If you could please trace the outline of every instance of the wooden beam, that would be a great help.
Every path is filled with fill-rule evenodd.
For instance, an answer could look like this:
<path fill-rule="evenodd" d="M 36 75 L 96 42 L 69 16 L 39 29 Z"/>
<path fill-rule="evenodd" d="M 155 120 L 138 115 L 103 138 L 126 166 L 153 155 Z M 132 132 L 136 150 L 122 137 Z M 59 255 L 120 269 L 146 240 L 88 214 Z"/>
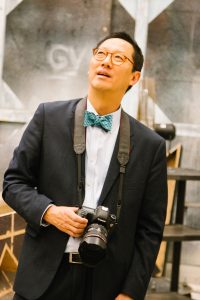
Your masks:
<path fill-rule="evenodd" d="M 25 229 L 21 229 L 19 230 L 11 231 L 7 231 L 6 234 L 4 234 L 0 235 L 0 240 L 4 240 L 10 238 L 20 235 L 23 235 L 25 233 Z"/>
<path fill-rule="evenodd" d="M 5 272 L 16 272 L 17 267 L 18 263 L 17 259 L 16 258 L 6 243 L 5 245 L 2 252 L 0 259 L 0 270 Z"/>

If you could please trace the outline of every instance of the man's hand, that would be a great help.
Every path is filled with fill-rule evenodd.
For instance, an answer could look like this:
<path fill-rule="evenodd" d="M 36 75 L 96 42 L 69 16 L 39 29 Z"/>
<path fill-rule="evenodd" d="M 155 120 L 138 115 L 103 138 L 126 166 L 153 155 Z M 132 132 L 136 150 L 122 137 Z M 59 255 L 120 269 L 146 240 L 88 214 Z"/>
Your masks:
<path fill-rule="evenodd" d="M 79 209 L 76 207 L 72 207 L 58 206 L 52 205 L 45 213 L 43 217 L 44 220 L 48 223 L 56 227 L 60 230 L 68 234 L 73 237 L 80 237 L 83 233 L 84 230 L 87 225 L 88 220 L 77 215 L 76 212 Z"/>
<path fill-rule="evenodd" d="M 134 300 L 134 299 L 124 294 L 120 294 L 114 299 L 117 300 Z"/>

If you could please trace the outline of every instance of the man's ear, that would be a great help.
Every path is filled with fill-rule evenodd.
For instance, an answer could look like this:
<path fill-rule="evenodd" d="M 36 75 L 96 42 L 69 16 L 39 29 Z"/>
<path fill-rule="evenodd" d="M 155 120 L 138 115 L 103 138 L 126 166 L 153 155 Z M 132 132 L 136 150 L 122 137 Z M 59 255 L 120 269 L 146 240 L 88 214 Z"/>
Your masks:
<path fill-rule="evenodd" d="M 141 75 L 141 72 L 139 71 L 135 71 L 132 73 L 132 77 L 130 83 L 131 86 L 135 85 L 139 80 Z"/>

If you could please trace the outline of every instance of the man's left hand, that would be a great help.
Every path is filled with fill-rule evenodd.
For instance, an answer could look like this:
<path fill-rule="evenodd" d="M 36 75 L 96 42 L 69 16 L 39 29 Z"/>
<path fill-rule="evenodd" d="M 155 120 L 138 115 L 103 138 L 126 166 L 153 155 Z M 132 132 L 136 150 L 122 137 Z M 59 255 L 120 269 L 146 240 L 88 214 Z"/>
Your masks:
<path fill-rule="evenodd" d="M 120 294 L 114 299 L 117 300 L 134 300 L 134 299 L 124 294 Z"/>

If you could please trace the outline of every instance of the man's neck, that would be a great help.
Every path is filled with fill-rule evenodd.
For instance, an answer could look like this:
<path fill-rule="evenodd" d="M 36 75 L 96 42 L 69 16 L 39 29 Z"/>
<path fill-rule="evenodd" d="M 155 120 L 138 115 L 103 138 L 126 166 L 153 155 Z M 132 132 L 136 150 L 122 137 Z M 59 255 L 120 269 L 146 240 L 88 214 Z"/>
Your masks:
<path fill-rule="evenodd" d="M 88 93 L 88 98 L 96 111 L 99 115 L 104 115 L 117 111 L 120 106 L 122 98 L 122 96 L 113 95 L 113 93 L 101 92 L 101 93 L 94 91 L 89 90 Z"/>

